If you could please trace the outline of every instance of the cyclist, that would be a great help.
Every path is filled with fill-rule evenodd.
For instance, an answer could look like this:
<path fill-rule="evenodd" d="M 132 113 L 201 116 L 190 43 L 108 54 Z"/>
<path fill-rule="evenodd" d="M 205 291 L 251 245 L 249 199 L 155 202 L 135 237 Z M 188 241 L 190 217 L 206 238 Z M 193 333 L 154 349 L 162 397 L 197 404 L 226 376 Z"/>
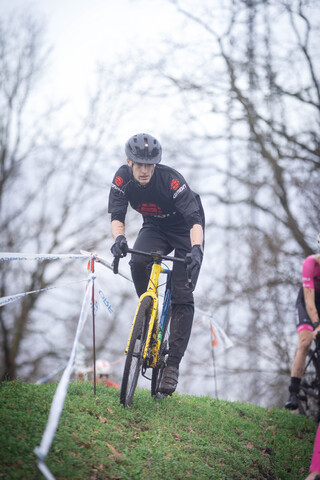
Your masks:
<path fill-rule="evenodd" d="M 199 195 L 193 192 L 181 174 L 169 166 L 161 165 L 162 149 L 158 140 L 149 134 L 141 133 L 130 137 L 125 146 L 126 164 L 121 166 L 115 174 L 110 190 L 108 211 L 111 215 L 111 231 L 115 241 L 110 250 L 115 257 L 125 256 L 128 247 L 125 235 L 125 219 L 128 203 L 143 216 L 143 223 L 133 248 L 144 251 L 159 251 L 166 255 L 175 250 L 174 256 L 185 258 L 188 253 L 192 262 L 187 267 L 191 275 L 192 284 L 195 288 L 202 262 L 204 235 L 204 213 Z M 174 263 L 172 280 L 172 316 L 169 343 L 169 351 L 167 365 L 159 388 L 160 392 L 171 395 L 175 390 L 178 382 L 179 365 L 187 347 L 191 331 L 194 313 L 193 289 L 187 287 L 187 274 L 184 264 Z M 150 272 L 150 261 L 148 257 L 132 255 L 130 263 L 132 277 L 138 297 L 146 291 Z"/>
<path fill-rule="evenodd" d="M 301 379 L 304 373 L 305 363 L 312 341 L 320 330 L 320 232 L 317 238 L 318 254 L 310 255 L 304 260 L 302 268 L 302 286 L 299 291 L 296 303 L 296 311 L 297 331 L 299 339 L 297 351 L 294 358 L 291 370 L 291 380 L 289 388 L 289 397 L 285 405 L 286 408 L 293 410 L 298 408 L 298 395 L 300 387 Z"/>

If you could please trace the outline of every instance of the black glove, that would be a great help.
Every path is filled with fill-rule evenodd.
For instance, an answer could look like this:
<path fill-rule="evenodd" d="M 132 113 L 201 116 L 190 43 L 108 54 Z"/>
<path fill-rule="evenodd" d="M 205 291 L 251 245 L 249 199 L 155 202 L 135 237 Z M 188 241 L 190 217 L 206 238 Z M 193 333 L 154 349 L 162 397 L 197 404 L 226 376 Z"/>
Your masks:
<path fill-rule="evenodd" d="M 191 250 L 191 252 L 186 255 L 186 266 L 189 278 L 191 278 L 192 286 L 192 288 L 194 288 L 196 284 L 200 270 L 201 264 L 202 264 L 203 254 L 203 250 L 201 245 L 194 245 Z"/>
<path fill-rule="evenodd" d="M 118 235 L 116 239 L 114 244 L 112 245 L 111 250 L 112 253 L 114 257 L 116 257 L 120 258 L 125 257 L 127 253 L 128 247 L 127 241 L 124 235 Z"/>

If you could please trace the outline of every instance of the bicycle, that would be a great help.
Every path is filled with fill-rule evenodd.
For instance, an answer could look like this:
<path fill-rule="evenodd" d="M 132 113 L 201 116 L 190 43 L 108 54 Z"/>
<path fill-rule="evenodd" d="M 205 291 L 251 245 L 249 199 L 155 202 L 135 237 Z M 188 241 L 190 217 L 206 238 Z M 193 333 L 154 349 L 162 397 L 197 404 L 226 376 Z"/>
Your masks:
<path fill-rule="evenodd" d="M 314 342 L 315 344 L 314 348 L 311 348 L 308 355 L 309 359 L 306 365 L 304 374 L 301 381 L 300 387 L 300 391 L 298 395 L 298 410 L 300 414 L 314 418 L 316 422 L 320 422 L 320 336 L 319 332 Z"/>
<path fill-rule="evenodd" d="M 152 259 L 152 267 L 146 292 L 140 296 L 139 301 L 131 328 L 125 352 L 126 358 L 120 392 L 120 402 L 125 407 L 130 406 L 133 398 L 138 381 L 140 372 L 146 378 L 151 381 L 151 395 L 156 398 L 162 398 L 168 395 L 159 393 L 159 387 L 166 364 L 169 348 L 168 340 L 169 334 L 169 325 L 171 318 L 171 288 L 172 270 L 162 267 L 161 262 L 166 261 L 185 263 L 188 262 L 188 255 L 186 259 L 164 255 L 159 252 L 145 252 L 128 248 L 127 253 L 147 256 Z M 160 318 L 158 313 L 159 307 L 159 277 L 161 273 L 167 276 L 163 303 Z M 120 258 L 116 257 L 113 263 L 113 269 L 114 273 L 118 273 L 118 266 Z M 148 368 L 152 369 L 151 379 L 145 374 Z M 189 277 L 187 286 L 192 289 L 192 283 Z"/>

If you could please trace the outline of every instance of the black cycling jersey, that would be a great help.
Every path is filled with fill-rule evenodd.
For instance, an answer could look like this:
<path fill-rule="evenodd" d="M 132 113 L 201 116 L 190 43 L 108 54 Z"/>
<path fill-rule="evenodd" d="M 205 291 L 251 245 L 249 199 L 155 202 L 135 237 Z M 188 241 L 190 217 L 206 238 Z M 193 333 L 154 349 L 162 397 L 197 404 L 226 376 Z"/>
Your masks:
<path fill-rule="evenodd" d="M 146 186 L 142 186 L 134 179 L 131 169 L 128 165 L 124 165 L 119 168 L 114 177 L 110 190 L 108 212 L 111 213 L 111 220 L 117 220 L 124 223 L 128 205 L 143 215 L 144 223 L 151 223 L 166 227 L 173 225 L 176 227 L 184 227 L 190 230 L 194 224 L 201 224 L 203 227 L 203 220 L 204 216 L 199 196 L 191 190 L 184 178 L 181 174 L 172 168 L 165 165 L 156 165 L 155 169 L 150 181 Z"/>
<path fill-rule="evenodd" d="M 148 185 L 142 186 L 134 179 L 131 168 L 127 165 L 121 166 L 115 174 L 110 190 L 108 211 L 111 215 L 111 220 L 117 220 L 124 223 L 128 205 L 143 215 L 143 225 L 134 244 L 135 249 L 146 251 L 160 251 L 168 255 L 174 249 L 176 257 L 183 258 L 191 251 L 190 231 L 194 224 L 199 224 L 205 229 L 205 220 L 204 213 L 199 195 L 192 191 L 181 174 L 172 168 L 165 165 L 157 164 Z M 187 273 L 184 265 L 180 263 L 174 263 L 172 277 L 172 317 L 170 331 L 168 365 L 178 367 L 187 347 L 191 331 L 194 312 L 194 302 L 192 290 L 187 287 Z M 148 270 L 150 261 L 148 257 L 132 255 L 130 262 L 132 277 L 138 297 L 147 289 L 150 271 Z"/>

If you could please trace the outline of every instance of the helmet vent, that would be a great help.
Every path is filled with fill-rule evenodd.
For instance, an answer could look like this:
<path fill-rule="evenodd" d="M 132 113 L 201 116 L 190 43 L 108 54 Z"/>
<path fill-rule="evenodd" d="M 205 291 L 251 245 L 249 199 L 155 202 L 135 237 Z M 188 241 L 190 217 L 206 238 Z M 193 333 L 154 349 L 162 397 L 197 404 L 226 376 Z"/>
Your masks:
<path fill-rule="evenodd" d="M 146 160 L 148 157 L 148 146 L 149 148 L 148 142 L 148 138 L 146 137 L 144 137 L 144 155 Z"/>

